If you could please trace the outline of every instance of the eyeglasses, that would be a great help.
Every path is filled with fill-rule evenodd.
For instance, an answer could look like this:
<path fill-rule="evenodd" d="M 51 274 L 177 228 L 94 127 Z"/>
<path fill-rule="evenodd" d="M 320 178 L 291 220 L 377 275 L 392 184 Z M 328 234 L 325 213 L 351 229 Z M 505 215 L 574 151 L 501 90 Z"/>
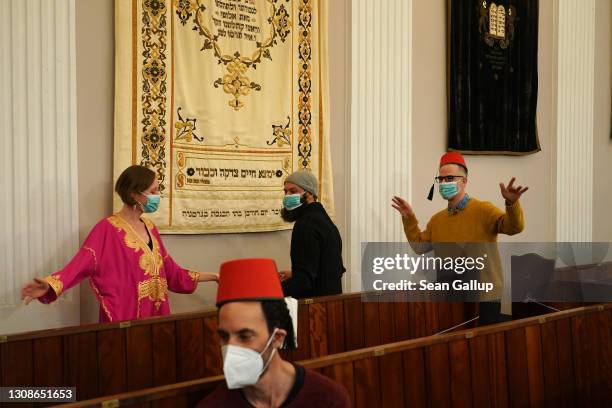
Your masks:
<path fill-rule="evenodd" d="M 449 175 L 447 176 L 439 176 L 435 177 L 435 182 L 437 183 L 448 182 L 452 182 L 457 178 L 462 178 L 465 176 L 455 175 Z"/>

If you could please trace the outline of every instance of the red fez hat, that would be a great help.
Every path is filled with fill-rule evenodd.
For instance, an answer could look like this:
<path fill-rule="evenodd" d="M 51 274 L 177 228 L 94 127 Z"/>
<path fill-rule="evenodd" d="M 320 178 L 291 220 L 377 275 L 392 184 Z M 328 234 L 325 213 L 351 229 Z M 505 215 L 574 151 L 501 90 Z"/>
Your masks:
<path fill-rule="evenodd" d="M 239 301 L 284 299 L 284 295 L 275 262 L 271 259 L 242 259 L 225 262 L 221 265 L 220 270 L 216 303 L 217 307 L 224 303 L 232 301 Z"/>
<path fill-rule="evenodd" d="M 454 164 L 462 166 L 467 172 L 467 166 L 464 158 L 462 154 L 458 152 L 450 151 L 441 156 L 439 168 L 447 164 Z"/>
<path fill-rule="evenodd" d="M 463 167 L 467 173 L 468 169 L 464 158 L 462 154 L 458 152 L 452 151 L 446 153 L 442 155 L 440 159 L 439 168 L 447 164 L 455 164 Z M 428 200 L 433 200 L 434 184 L 432 184 L 427 197 Z"/>

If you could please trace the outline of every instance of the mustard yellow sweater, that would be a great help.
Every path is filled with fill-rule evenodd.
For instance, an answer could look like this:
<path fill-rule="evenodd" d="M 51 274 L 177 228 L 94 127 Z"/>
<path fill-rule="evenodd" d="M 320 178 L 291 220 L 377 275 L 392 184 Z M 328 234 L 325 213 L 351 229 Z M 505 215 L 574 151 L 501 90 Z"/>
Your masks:
<path fill-rule="evenodd" d="M 425 230 L 421 231 L 415 216 L 403 217 L 404 230 L 408 241 L 412 243 L 421 242 L 495 242 L 499 233 L 513 235 L 521 232 L 524 227 L 524 219 L 521 207 L 518 201 L 511 206 L 506 207 L 506 213 L 496 207 L 492 203 L 470 198 L 465 208 L 455 214 L 451 214 L 445 209 L 435 214 L 429 221 Z"/>
<path fill-rule="evenodd" d="M 425 230 L 421 230 L 415 215 L 402 218 L 405 234 L 412 248 L 418 253 L 423 253 L 432 249 L 431 243 L 480 243 L 485 245 L 469 245 L 469 253 L 463 253 L 464 256 L 482 256 L 485 252 L 488 257 L 487 268 L 481 272 L 481 281 L 493 282 L 496 289 L 480 299 L 483 300 L 495 300 L 501 298 L 503 283 L 503 274 L 498 250 L 496 245 L 485 244 L 497 242 L 497 235 L 501 233 L 509 235 L 520 233 L 524 227 L 524 217 L 519 201 L 506 208 L 506 213 L 496 207 L 492 203 L 470 198 L 465 208 L 453 215 L 446 209 L 435 214 L 427 224 Z M 440 254 L 436 250 L 436 256 L 445 256 Z"/>

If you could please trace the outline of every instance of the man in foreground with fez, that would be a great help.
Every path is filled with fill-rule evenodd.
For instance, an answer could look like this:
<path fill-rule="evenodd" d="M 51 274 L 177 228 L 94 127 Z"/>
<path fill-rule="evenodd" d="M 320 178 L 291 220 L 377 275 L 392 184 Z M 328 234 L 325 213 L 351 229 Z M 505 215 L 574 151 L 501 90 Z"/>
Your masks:
<path fill-rule="evenodd" d="M 300 170 L 293 173 L 285 180 L 284 187 L 285 195 L 281 215 L 286 222 L 295 222 L 292 233 L 291 244 L 291 270 L 281 272 L 281 279 L 285 295 L 300 298 L 340 294 L 342 290 L 341 278 L 345 271 L 342 258 L 342 241 L 338 229 L 325 210 L 321 203 L 317 202 L 318 188 L 318 182 L 315 176 L 309 170 Z"/>
<path fill-rule="evenodd" d="M 496 243 L 498 234 L 515 235 L 524 229 L 524 216 L 518 199 L 529 187 L 514 186 L 515 178 L 511 179 L 507 186 L 500 182 L 501 195 L 505 199 L 506 211 L 502 211 L 489 202 L 481 201 L 469 196 L 465 190 L 468 179 L 468 169 L 464 158 L 459 152 L 448 152 L 440 158 L 438 175 L 435 180 L 439 187 L 439 193 L 448 203 L 447 208 L 433 215 L 423 232 L 419 227 L 417 219 L 411 206 L 402 198 L 395 196 L 392 201 L 392 205 L 401 215 L 406 236 L 413 249 L 418 253 L 428 252 L 431 248 L 430 243 L 485 243 L 481 248 L 488 248 L 488 267 L 481 272 L 480 281 L 493 283 L 495 289 L 486 295 L 481 295 L 479 324 L 489 324 L 499 321 L 503 280 L 501 264 L 497 247 L 488 245 L 486 243 Z M 432 186 L 428 199 L 432 200 L 434 186 Z"/>
<path fill-rule="evenodd" d="M 223 366 L 226 382 L 201 401 L 198 406 L 215 408 L 240 407 L 350 407 L 350 402 L 347 391 L 340 385 L 316 372 L 283 360 L 277 350 L 283 347 L 294 349 L 296 344 L 292 320 L 284 296 L 274 260 L 266 259 L 246 259 L 227 262 L 221 265 L 216 303 L 218 308 L 218 333 L 222 344 Z"/>

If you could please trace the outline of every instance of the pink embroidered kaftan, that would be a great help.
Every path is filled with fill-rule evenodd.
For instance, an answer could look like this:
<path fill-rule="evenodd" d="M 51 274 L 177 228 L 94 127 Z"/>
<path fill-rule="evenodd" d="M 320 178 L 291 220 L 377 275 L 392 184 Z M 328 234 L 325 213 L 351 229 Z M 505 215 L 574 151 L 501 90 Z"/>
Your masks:
<path fill-rule="evenodd" d="M 170 314 L 168 290 L 180 293 L 192 293 L 197 288 L 199 273 L 186 270 L 177 265 L 167 252 L 156 228 L 150 220 L 142 218 L 151 237 L 153 246 L 152 250 L 128 223 L 118 215 L 113 215 L 100 221 L 92 230 L 83 245 L 71 261 L 61 270 L 45 278 L 51 287 L 47 293 L 39 299 L 42 303 L 49 303 L 57 299 L 62 292 L 76 285 L 84 279 L 89 277 L 89 282 L 100 304 L 100 322 L 129 320 Z"/>

